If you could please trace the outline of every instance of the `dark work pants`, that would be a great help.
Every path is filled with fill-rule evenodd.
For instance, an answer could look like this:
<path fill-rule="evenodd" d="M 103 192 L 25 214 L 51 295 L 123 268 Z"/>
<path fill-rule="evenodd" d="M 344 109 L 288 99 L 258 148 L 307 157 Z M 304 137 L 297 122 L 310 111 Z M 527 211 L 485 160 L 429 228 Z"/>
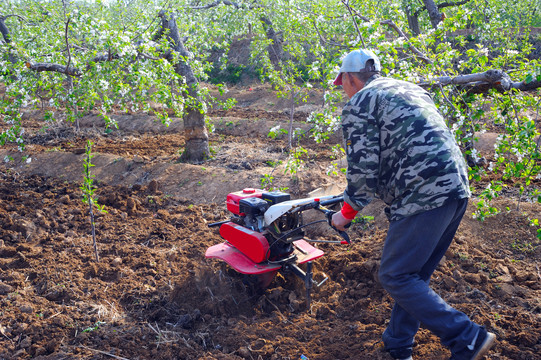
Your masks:
<path fill-rule="evenodd" d="M 379 273 L 379 279 L 382 285 L 395 301 L 389 324 L 383 335 L 385 349 L 391 349 L 411 346 L 421 323 L 440 338 L 443 344 L 451 349 L 453 353 L 462 350 L 476 338 L 480 326 L 474 323 L 463 313 L 451 307 L 436 293 L 429 286 L 430 278 L 450 245 L 466 209 L 468 200 L 464 199 L 450 202 L 441 207 L 395 221 L 391 222 L 384 246 Z"/>

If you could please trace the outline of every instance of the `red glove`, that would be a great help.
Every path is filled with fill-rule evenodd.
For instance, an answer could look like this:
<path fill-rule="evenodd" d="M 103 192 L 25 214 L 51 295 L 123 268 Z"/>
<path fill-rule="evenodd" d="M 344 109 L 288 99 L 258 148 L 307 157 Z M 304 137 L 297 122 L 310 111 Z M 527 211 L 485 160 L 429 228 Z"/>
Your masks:
<path fill-rule="evenodd" d="M 349 220 L 353 220 L 357 214 L 359 212 L 355 210 L 346 202 L 345 201 L 341 210 L 341 213 L 344 218 Z"/>

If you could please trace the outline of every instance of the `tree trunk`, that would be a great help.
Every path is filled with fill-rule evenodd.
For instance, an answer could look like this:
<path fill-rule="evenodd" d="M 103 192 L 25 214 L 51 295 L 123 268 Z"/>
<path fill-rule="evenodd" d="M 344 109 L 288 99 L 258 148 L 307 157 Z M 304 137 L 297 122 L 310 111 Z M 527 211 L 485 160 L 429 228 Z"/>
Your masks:
<path fill-rule="evenodd" d="M 284 53 L 281 40 L 278 35 L 278 33 L 274 30 L 272 22 L 266 16 L 261 16 L 260 20 L 262 23 L 266 33 L 267 38 L 273 42 L 268 46 L 268 50 L 269 58 L 271 62 L 274 66 L 278 68 L 280 62 L 284 57 Z"/>
<path fill-rule="evenodd" d="M 408 20 L 408 24 L 411 31 L 415 36 L 419 35 L 421 33 L 420 30 L 418 18 L 418 15 L 413 11 L 412 10 L 410 6 L 407 6 L 406 11 L 407 18 Z"/>
<path fill-rule="evenodd" d="M 10 33 L 9 30 L 5 24 L 4 19 L 5 21 L 5 17 L 1 16 L 0 17 L 0 32 L 6 43 L 10 43 L 11 41 Z"/>
<path fill-rule="evenodd" d="M 433 27 L 433 28 L 437 28 L 438 24 L 442 21 L 442 15 L 439 11 L 438 7 L 435 3 L 434 0 L 423 0 L 423 4 L 424 3 L 429 15 L 431 23 Z"/>
<path fill-rule="evenodd" d="M 5 23 L 5 21 L 6 17 L 2 16 L 0 16 L 0 33 L 1 33 L 5 43 L 10 45 L 11 41 L 11 37 L 10 32 L 8 28 Z M 8 55 L 8 61 L 9 61 L 13 64 L 17 63 L 17 59 L 12 50 L 13 46 L 8 47 L 10 48 Z M 1 39 L 0 42 L 1 44 Z"/>
<path fill-rule="evenodd" d="M 185 148 L 181 156 L 181 160 L 187 162 L 201 162 L 207 159 L 210 154 L 208 142 L 208 133 L 205 124 L 205 120 L 202 103 L 199 94 L 199 83 L 195 76 L 191 67 L 187 62 L 189 54 L 184 45 L 179 32 L 174 14 L 168 14 L 162 10 L 159 15 L 162 20 L 162 29 L 159 33 L 163 34 L 164 28 L 169 30 L 167 35 L 174 51 L 180 55 L 180 59 L 175 66 L 176 73 L 184 77 L 188 88 L 184 94 L 185 102 L 184 114 Z"/>

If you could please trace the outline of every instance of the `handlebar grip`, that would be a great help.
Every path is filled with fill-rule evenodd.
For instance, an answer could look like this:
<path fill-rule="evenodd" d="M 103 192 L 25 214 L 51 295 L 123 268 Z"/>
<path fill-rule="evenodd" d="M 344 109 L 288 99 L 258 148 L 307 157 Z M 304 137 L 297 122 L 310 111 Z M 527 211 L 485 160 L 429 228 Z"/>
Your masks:
<path fill-rule="evenodd" d="M 329 226 L 331 226 L 334 230 L 338 232 L 340 236 L 344 239 L 347 244 L 351 244 L 350 238 L 348 234 L 344 231 L 339 230 L 334 226 L 332 224 L 332 216 L 337 212 L 329 210 L 325 212 Z M 351 225 L 351 223 L 345 225 L 345 228 L 349 228 Z"/>
<path fill-rule="evenodd" d="M 319 202 L 321 206 L 327 206 L 342 202 L 343 202 L 343 196 L 337 196 L 335 197 L 327 200 L 323 200 Z"/>
<path fill-rule="evenodd" d="M 230 220 L 225 220 L 223 221 L 217 222 L 209 224 L 208 225 L 209 228 L 212 227 L 218 226 L 224 224 L 228 222 L 230 222 Z"/>

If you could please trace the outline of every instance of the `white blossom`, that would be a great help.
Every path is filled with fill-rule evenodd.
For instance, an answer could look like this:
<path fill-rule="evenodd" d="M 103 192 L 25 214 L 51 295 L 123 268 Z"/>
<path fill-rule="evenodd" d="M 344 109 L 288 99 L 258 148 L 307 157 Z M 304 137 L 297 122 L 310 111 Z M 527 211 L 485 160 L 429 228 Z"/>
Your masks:
<path fill-rule="evenodd" d="M 280 129 L 280 125 L 278 125 L 270 129 L 270 131 L 271 133 L 275 133 L 279 131 Z"/>
<path fill-rule="evenodd" d="M 483 47 L 478 50 L 478 51 L 480 55 L 488 55 L 489 52 L 487 48 Z"/>
<path fill-rule="evenodd" d="M 119 92 L 122 97 L 123 97 L 128 93 L 129 89 L 126 87 L 124 87 L 120 89 Z"/>
<path fill-rule="evenodd" d="M 102 79 L 99 82 L 99 86 L 100 86 L 102 90 L 107 90 L 109 88 L 109 84 L 106 80 Z"/>
<path fill-rule="evenodd" d="M 471 155 L 476 163 L 477 162 L 480 160 L 480 159 L 478 150 L 474 148 L 474 149 L 471 150 Z"/>
<path fill-rule="evenodd" d="M 331 120 L 329 126 L 329 131 L 333 131 L 338 129 L 341 124 L 341 118 L 337 116 L 331 116 L 330 119 Z"/>

